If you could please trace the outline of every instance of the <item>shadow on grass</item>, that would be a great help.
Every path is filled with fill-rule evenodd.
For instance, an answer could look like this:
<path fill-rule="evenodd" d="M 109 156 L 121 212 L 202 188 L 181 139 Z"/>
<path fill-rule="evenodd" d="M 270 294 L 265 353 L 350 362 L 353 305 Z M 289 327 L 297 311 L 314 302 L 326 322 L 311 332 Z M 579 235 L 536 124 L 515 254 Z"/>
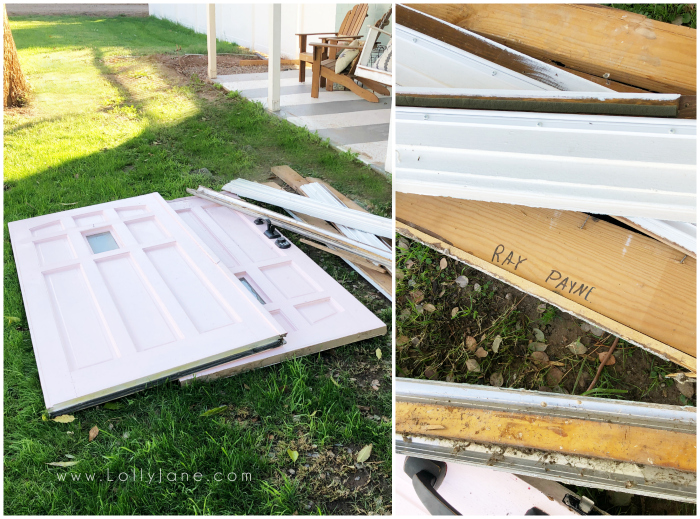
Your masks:
<path fill-rule="evenodd" d="M 346 511 L 384 512 L 390 504 L 391 414 L 390 335 L 211 383 L 160 386 L 119 400 L 116 409 L 101 406 L 76 413 L 76 420 L 68 425 L 42 420 L 44 403 L 6 224 L 4 236 L 5 373 L 5 513 L 80 514 L 304 513 Z M 216 189 L 235 176 L 261 181 L 273 165 L 289 164 L 303 174 L 322 177 L 346 194 L 360 193 L 370 208 L 390 212 L 390 186 L 386 179 L 335 151 L 307 131 L 270 116 L 258 105 L 211 91 L 211 101 L 200 99 L 193 91 L 202 85 L 158 89 L 159 102 L 166 102 L 171 94 L 185 97 L 193 106 L 186 116 L 173 121 L 156 120 L 139 101 L 143 92 L 104 61 L 104 55 L 98 48 L 92 62 L 118 93 L 119 104 L 107 110 L 108 122 L 139 116 L 146 126 L 127 141 L 5 183 L 5 222 L 156 192 L 168 200 L 188 195 L 184 189 L 204 185 Z M 46 138 L 51 129 L 37 127 L 62 122 L 60 116 L 7 132 L 15 153 L 32 153 L 32 139 Z M 363 282 L 338 259 L 311 255 L 358 297 L 363 298 Z M 382 299 L 362 300 L 390 326 L 392 308 Z M 353 459 L 358 448 L 373 443 L 373 465 L 357 468 Z M 382 392 L 359 387 L 354 381 L 370 373 L 382 383 Z M 373 475 L 361 492 L 353 492 L 346 483 L 360 473 Z M 49 137 L 59 145 L 71 145 L 64 128 Z M 75 468 L 47 467 L 47 463 L 76 460 Z M 204 410 L 226 406 L 222 414 L 202 418 Z M 96 424 L 101 432 L 95 441 L 88 441 L 88 431 Z M 288 457 L 287 449 L 300 453 L 297 462 Z M 213 176 L 190 173 L 206 167 Z M 152 473 L 163 478 L 157 485 L 148 479 Z M 387 421 L 370 419 L 367 414 L 387 417 Z M 196 483 L 192 477 L 196 471 L 205 477 Z M 377 360 L 375 349 L 381 349 L 384 361 Z M 226 480 L 227 474 L 236 474 L 237 481 Z M 166 480 L 168 473 L 176 473 L 175 481 Z"/>

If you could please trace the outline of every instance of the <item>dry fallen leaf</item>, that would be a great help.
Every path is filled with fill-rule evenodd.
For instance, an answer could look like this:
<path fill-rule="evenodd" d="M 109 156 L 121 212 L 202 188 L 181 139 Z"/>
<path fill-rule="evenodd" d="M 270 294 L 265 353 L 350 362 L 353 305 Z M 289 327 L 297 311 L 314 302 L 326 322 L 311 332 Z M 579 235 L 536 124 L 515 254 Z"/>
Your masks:
<path fill-rule="evenodd" d="M 475 338 L 472 336 L 467 336 L 465 340 L 465 347 L 466 347 L 468 351 L 472 352 L 476 351 L 477 346 L 477 342 Z"/>
<path fill-rule="evenodd" d="M 423 305 L 423 309 L 428 312 L 431 313 L 436 311 L 436 307 L 432 304 L 430 303 L 428 303 Z"/>
<path fill-rule="evenodd" d="M 68 467 L 73 466 L 79 463 L 78 461 L 69 461 L 67 462 L 56 462 L 46 463 L 47 465 L 61 467 Z"/>
<path fill-rule="evenodd" d="M 534 351 L 545 351 L 547 348 L 547 344 L 546 344 L 539 342 L 532 342 L 534 343 L 530 343 L 529 348 Z"/>
<path fill-rule="evenodd" d="M 503 377 L 501 373 L 493 373 L 490 377 L 489 381 L 492 386 L 497 387 L 502 387 L 504 382 Z"/>
<path fill-rule="evenodd" d="M 574 342 L 573 342 L 567 346 L 567 347 L 570 351 L 576 355 L 584 355 L 587 351 L 587 349 L 585 345 L 584 345 L 580 342 L 580 338 L 579 338 Z"/>
<path fill-rule="evenodd" d="M 543 332 L 537 328 L 535 328 L 534 327 L 533 332 L 535 335 L 537 342 L 545 342 L 545 337 Z"/>
<path fill-rule="evenodd" d="M 468 371 L 473 372 L 480 372 L 480 368 L 478 362 L 474 359 L 469 359 L 466 364 Z"/>
<path fill-rule="evenodd" d="M 424 372 L 424 376 L 428 379 L 434 379 L 437 374 L 437 373 L 434 368 L 428 367 Z"/>
<path fill-rule="evenodd" d="M 536 351 L 531 354 L 531 357 L 535 362 L 540 363 L 547 363 L 549 360 L 548 356 L 545 352 Z"/>
<path fill-rule="evenodd" d="M 500 346 L 502 342 L 502 339 L 500 335 L 497 335 L 494 340 L 492 344 L 492 350 L 494 353 L 498 353 Z"/>
<path fill-rule="evenodd" d="M 467 277 L 463 276 L 460 276 L 456 278 L 455 283 L 462 288 L 464 288 L 468 285 L 469 281 Z"/>
<path fill-rule="evenodd" d="M 397 338 L 397 345 L 400 346 L 407 343 L 410 340 L 407 336 L 403 335 L 402 335 Z"/>
<path fill-rule="evenodd" d="M 456 307 L 452 309 L 451 316 L 453 318 L 455 318 L 459 311 L 459 307 Z"/>
<path fill-rule="evenodd" d="M 378 391 L 380 385 L 379 380 L 375 379 L 371 381 L 371 389 L 375 391 Z"/>
<path fill-rule="evenodd" d="M 92 427 L 89 432 L 89 442 L 92 442 L 97 437 L 99 433 L 99 429 L 96 425 Z"/>
<path fill-rule="evenodd" d="M 537 312 L 540 313 L 544 313 L 546 309 L 546 305 L 547 304 L 543 303 L 537 306 Z"/>
<path fill-rule="evenodd" d="M 695 392 L 694 384 L 690 381 L 680 382 L 676 379 L 676 386 L 682 395 L 683 395 L 687 398 L 692 398 Z"/>
<path fill-rule="evenodd" d="M 376 353 L 377 358 L 380 359 L 382 358 L 382 354 L 381 349 L 377 348 L 375 353 Z"/>
<path fill-rule="evenodd" d="M 440 261 L 440 269 L 443 270 L 447 267 L 447 262 L 446 258 L 442 258 Z"/>
<path fill-rule="evenodd" d="M 610 356 L 606 363 L 607 366 L 611 366 L 615 364 L 616 360 L 614 356 L 615 355 L 610 355 Z M 607 352 L 599 352 L 598 355 L 599 360 L 602 364 L 604 358 L 607 354 Z"/>
<path fill-rule="evenodd" d="M 69 423 L 74 421 L 75 417 L 72 415 L 61 415 L 57 417 L 52 420 L 59 423 Z"/>
<path fill-rule="evenodd" d="M 369 444 L 361 449 L 358 453 L 357 457 L 357 461 L 358 463 L 362 463 L 368 460 L 371 454 L 372 450 L 372 444 Z"/>
<path fill-rule="evenodd" d="M 546 382 L 548 386 L 552 387 L 556 386 L 560 383 L 563 378 L 564 374 L 559 368 L 553 367 L 548 372 L 546 376 Z"/>
<path fill-rule="evenodd" d="M 409 296 L 412 302 L 416 304 L 421 302 L 424 298 L 424 293 L 420 290 L 416 290 L 411 292 L 410 292 Z"/>
<path fill-rule="evenodd" d="M 477 357 L 482 358 L 486 357 L 488 354 L 488 352 L 481 347 L 480 347 L 476 350 L 475 354 Z"/>

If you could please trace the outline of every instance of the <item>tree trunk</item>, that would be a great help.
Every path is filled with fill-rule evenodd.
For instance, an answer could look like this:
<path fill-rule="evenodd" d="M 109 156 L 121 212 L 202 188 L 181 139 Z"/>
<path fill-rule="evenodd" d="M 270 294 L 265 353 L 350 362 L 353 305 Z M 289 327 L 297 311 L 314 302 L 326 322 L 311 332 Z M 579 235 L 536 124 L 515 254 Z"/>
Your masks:
<path fill-rule="evenodd" d="M 28 86 L 24 75 L 21 69 L 15 43 L 10 28 L 7 13 L 3 3 L 4 25 L 3 43 L 4 55 L 4 108 L 18 106 L 24 103 L 28 90 Z"/>

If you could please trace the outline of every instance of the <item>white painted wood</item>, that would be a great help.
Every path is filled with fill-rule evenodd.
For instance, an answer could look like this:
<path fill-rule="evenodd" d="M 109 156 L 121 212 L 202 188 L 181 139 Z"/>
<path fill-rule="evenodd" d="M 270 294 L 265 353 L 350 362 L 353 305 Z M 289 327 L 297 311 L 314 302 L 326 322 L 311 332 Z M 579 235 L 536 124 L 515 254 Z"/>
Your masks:
<path fill-rule="evenodd" d="M 215 4 L 207 4 L 207 41 L 208 63 L 208 75 L 209 79 L 214 79 L 217 77 L 216 46 L 216 32 L 215 9 Z"/>
<path fill-rule="evenodd" d="M 460 31 L 486 41 L 508 53 L 516 55 L 518 59 L 541 71 L 541 80 L 537 80 L 511 70 L 401 25 L 397 25 L 395 33 L 399 54 L 396 64 L 396 86 L 438 88 L 450 87 L 454 88 L 538 91 L 569 90 L 588 92 L 611 92 L 610 89 L 579 77 L 558 68 L 546 64 L 455 26 Z"/>
<path fill-rule="evenodd" d="M 134 391 L 165 378 L 193 372 L 200 367 L 223 362 L 235 355 L 249 354 L 263 347 L 278 346 L 285 331 L 249 294 L 240 281 L 234 279 L 157 193 L 8 223 L 9 231 L 46 405 L 51 414 L 85 407 Z M 87 236 L 110 232 L 120 248 L 96 254 L 91 250 Z M 270 257 L 278 257 L 277 251 L 268 246 Z"/>
<path fill-rule="evenodd" d="M 393 226 L 391 220 L 373 214 L 359 212 L 351 209 L 317 201 L 306 197 L 302 197 L 253 182 L 242 179 L 236 179 L 223 186 L 222 190 L 247 198 L 281 207 L 350 227 L 387 238 L 393 238 Z"/>
<path fill-rule="evenodd" d="M 647 218 L 632 217 L 621 220 L 641 229 L 649 235 L 670 244 L 671 246 L 675 245 L 682 250 L 686 250 L 695 255 L 697 254 L 697 228 L 695 224 L 680 222 L 657 220 Z"/>
<path fill-rule="evenodd" d="M 364 78 L 375 81 L 388 86 L 392 86 L 392 71 L 379 70 L 370 66 L 371 54 L 377 41 L 382 33 L 391 39 L 391 33 L 371 25 L 367 25 L 368 31 L 356 68 L 355 73 L 356 77 Z"/>
<path fill-rule="evenodd" d="M 270 111 L 275 112 L 280 111 L 280 84 L 281 62 L 281 29 L 282 25 L 281 18 L 281 4 L 270 4 L 269 33 L 269 40 L 268 73 L 269 77 L 268 92 L 268 102 L 267 106 Z"/>
<path fill-rule="evenodd" d="M 276 226 L 333 246 L 341 250 L 347 251 L 386 267 L 388 269 L 393 268 L 392 255 L 384 250 L 371 247 L 336 233 L 330 232 L 312 225 L 286 217 L 280 214 L 241 200 L 234 195 L 221 193 L 202 186 L 195 190 L 187 189 L 188 193 L 202 198 L 234 209 L 250 216 L 269 219 Z"/>
<path fill-rule="evenodd" d="M 696 222 L 696 121 L 629 117 L 576 115 L 495 111 L 437 109 L 396 107 L 395 190 L 402 192 L 497 202 L 622 216 Z"/>
<path fill-rule="evenodd" d="M 309 198 L 331 205 L 342 208 L 348 207 L 341 201 L 321 183 L 312 182 L 300 186 L 299 189 L 303 191 Z M 376 235 L 342 225 L 338 225 L 338 229 L 342 234 L 359 242 L 380 249 L 390 251 L 390 248 L 380 239 Z"/>
<path fill-rule="evenodd" d="M 570 100 L 593 99 L 603 102 L 615 99 L 655 101 L 677 101 L 682 97 L 678 94 L 638 93 L 599 92 L 543 91 L 515 90 L 493 90 L 469 88 L 396 86 L 396 95 L 427 95 L 452 96 L 456 97 L 463 96 L 501 97 L 531 99 L 553 99 Z"/>
<path fill-rule="evenodd" d="M 233 277 L 246 280 L 265 302 L 264 308 L 287 332 L 286 345 L 199 372 L 193 376 L 217 378 L 283 361 L 287 359 L 313 353 L 386 333 L 386 325 L 292 243 L 289 249 L 279 249 L 262 232 L 265 226 L 255 226 L 253 218 L 229 208 L 195 197 L 170 201 L 171 206 L 181 218 L 225 266 Z M 181 378 L 182 382 L 193 379 L 191 375 Z"/>

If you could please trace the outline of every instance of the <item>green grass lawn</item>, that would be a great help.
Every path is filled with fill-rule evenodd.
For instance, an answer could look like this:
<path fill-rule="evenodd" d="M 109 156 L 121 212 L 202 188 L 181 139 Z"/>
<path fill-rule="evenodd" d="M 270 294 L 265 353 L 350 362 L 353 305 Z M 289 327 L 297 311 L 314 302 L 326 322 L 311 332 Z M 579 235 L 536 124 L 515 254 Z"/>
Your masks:
<path fill-rule="evenodd" d="M 376 214 L 391 215 L 391 183 L 347 154 L 340 154 L 316 136 L 267 114 L 261 107 L 196 80 L 180 77 L 152 56 L 164 53 L 205 53 L 206 37 L 173 24 L 149 18 L 48 17 L 35 20 L 17 17 L 10 21 L 22 65 L 33 89 L 29 106 L 5 112 L 4 197 L 4 382 L 4 510 L 6 514 L 230 514 L 389 513 L 391 504 L 391 334 L 212 383 L 162 386 L 121 399 L 116 406 L 101 406 L 76 413 L 73 423 L 64 424 L 43 420 L 45 409 L 7 228 L 8 222 L 157 191 L 167 200 L 188 195 L 185 190 L 202 185 L 217 189 L 234 177 L 265 180 L 272 165 L 287 164 L 303 175 L 322 178 Z M 392 306 L 343 262 L 300 243 L 287 235 L 390 326 Z M 372 456 L 363 464 L 356 463 L 357 450 L 372 443 Z M 218 52 L 237 52 L 242 49 L 220 41 Z M 73 467 L 52 467 L 46 463 L 78 461 Z M 97 425 L 99 436 L 90 443 L 87 432 Z M 149 475 L 162 473 L 162 483 L 149 482 Z M 201 417 L 205 411 L 223 406 L 220 413 Z M 167 474 L 175 472 L 178 481 L 167 481 Z M 211 175 L 191 173 L 205 167 Z M 237 474 L 235 482 L 225 480 L 227 474 Z M 128 481 L 119 481 L 119 474 L 129 474 Z M 300 454 L 293 462 L 288 449 Z"/>

